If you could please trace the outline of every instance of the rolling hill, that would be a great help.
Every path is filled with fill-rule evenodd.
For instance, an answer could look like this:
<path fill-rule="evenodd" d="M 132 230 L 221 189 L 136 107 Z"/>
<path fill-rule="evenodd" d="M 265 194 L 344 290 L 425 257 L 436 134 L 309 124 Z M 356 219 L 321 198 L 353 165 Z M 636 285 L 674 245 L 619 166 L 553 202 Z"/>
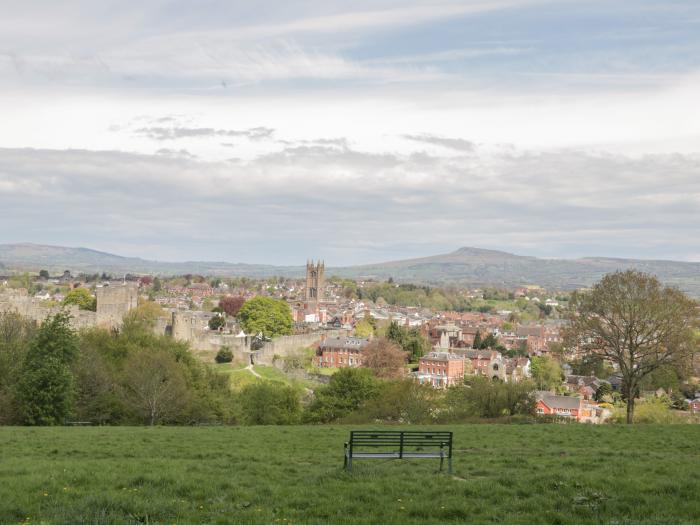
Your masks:
<path fill-rule="evenodd" d="M 696 297 L 700 297 L 700 263 L 659 260 L 644 260 L 595 257 L 572 259 L 544 259 L 528 256 L 522 256 L 500 251 L 463 247 L 451 253 L 427 257 L 356 266 L 327 268 L 327 274 L 353 278 L 384 279 L 391 277 L 397 281 L 437 285 L 490 286 L 514 287 L 524 285 L 537 285 L 557 289 L 572 289 L 589 286 L 605 274 L 617 270 L 633 268 L 657 275 L 664 282 L 675 286 Z M 44 269 L 59 273 L 68 268 L 73 272 L 95 272 L 175 275 L 188 273 L 205 275 L 263 277 L 274 276 L 298 277 L 303 275 L 304 266 L 282 266 L 220 262 L 189 261 L 185 262 L 163 262 L 116 255 L 84 248 L 72 248 L 22 243 L 0 245 L 0 268 L 33 271 Z"/>

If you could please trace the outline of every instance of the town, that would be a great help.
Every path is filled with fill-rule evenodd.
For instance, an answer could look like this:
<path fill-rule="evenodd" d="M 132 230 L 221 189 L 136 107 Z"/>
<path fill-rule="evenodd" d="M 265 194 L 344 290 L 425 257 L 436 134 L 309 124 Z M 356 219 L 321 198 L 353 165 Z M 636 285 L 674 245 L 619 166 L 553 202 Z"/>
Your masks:
<path fill-rule="evenodd" d="M 571 292 L 525 285 L 511 290 L 492 288 L 442 289 L 390 281 L 350 280 L 326 275 L 324 262 L 307 261 L 305 279 L 283 278 L 208 278 L 194 275 L 176 276 L 125 275 L 121 279 L 105 274 L 73 274 L 68 270 L 52 277 L 45 269 L 34 275 L 24 273 L 2 278 L 0 289 L 0 313 L 15 313 L 38 324 L 63 311 L 75 331 L 96 328 L 119 332 L 127 315 L 147 313 L 151 321 L 148 329 L 155 335 L 185 343 L 199 360 L 219 371 L 247 371 L 261 379 L 257 370 L 268 369 L 288 381 L 304 377 L 309 385 L 323 386 L 338 370 L 370 368 L 379 376 L 404 379 L 442 391 L 481 379 L 496 383 L 529 385 L 531 403 L 525 410 L 538 417 L 598 424 L 611 420 L 617 408 L 623 404 L 622 376 L 616 363 L 565 339 Z M 673 414 L 700 414 L 697 358 L 685 375 L 669 366 L 639 385 L 638 397 L 655 407 L 663 406 Z M 243 306 L 257 298 L 267 298 L 282 304 L 290 323 L 281 330 L 254 329 L 239 317 Z"/>

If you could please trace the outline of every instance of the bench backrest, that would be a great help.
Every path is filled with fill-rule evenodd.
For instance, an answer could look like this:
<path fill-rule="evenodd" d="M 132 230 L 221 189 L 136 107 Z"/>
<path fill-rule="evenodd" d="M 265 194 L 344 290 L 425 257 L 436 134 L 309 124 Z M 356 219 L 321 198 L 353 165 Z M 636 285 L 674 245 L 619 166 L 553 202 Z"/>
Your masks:
<path fill-rule="evenodd" d="M 449 456 L 447 457 L 452 457 L 452 432 L 448 431 L 366 431 L 351 431 L 349 444 L 351 451 L 355 448 L 376 447 L 397 448 L 401 454 L 405 448 L 413 449 L 426 447 L 447 448 Z"/>

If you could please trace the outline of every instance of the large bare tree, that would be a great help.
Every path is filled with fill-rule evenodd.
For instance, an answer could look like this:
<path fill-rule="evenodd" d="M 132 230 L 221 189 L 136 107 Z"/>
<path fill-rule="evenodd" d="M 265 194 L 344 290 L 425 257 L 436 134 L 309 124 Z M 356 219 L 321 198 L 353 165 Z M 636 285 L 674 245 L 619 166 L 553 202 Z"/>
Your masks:
<path fill-rule="evenodd" d="M 641 380 L 659 367 L 669 364 L 680 366 L 687 363 L 696 349 L 695 330 L 697 323 L 697 304 L 677 289 L 664 286 L 652 275 L 630 270 L 608 274 L 590 290 L 574 293 L 572 297 L 568 338 L 571 344 L 576 344 L 584 350 L 600 355 L 616 364 L 622 376 L 622 393 L 627 402 L 627 423 L 633 423 L 635 399 Z"/>
<path fill-rule="evenodd" d="M 370 342 L 362 351 L 363 357 L 363 366 L 372 369 L 377 377 L 384 378 L 398 378 L 405 375 L 405 366 L 408 357 L 407 353 L 403 351 L 399 345 L 385 338 L 377 338 Z"/>

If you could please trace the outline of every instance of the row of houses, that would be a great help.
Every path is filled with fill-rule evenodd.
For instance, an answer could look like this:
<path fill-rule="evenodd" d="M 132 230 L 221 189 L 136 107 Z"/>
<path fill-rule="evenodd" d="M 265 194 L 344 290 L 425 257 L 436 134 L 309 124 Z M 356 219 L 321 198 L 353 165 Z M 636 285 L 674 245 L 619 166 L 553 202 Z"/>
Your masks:
<path fill-rule="evenodd" d="M 422 384 L 429 384 L 436 388 L 445 388 L 461 383 L 465 375 L 478 375 L 502 381 L 519 381 L 530 376 L 530 361 L 527 357 L 513 358 L 505 358 L 496 350 L 451 349 L 436 347 L 435 350 L 420 358 L 415 378 Z M 314 366 L 321 368 L 361 367 L 364 361 L 363 349 L 369 344 L 369 339 L 350 336 L 328 338 L 321 342 L 314 360 Z"/>

